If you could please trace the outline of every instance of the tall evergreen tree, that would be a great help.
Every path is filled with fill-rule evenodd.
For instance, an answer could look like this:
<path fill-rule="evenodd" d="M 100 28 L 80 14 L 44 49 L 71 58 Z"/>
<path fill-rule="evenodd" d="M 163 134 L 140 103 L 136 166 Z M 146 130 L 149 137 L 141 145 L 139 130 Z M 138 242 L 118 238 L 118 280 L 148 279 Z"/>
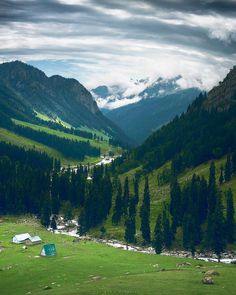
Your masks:
<path fill-rule="evenodd" d="M 128 214 L 129 198 L 129 181 L 127 176 L 125 179 L 123 194 L 123 212 L 125 216 Z"/>
<path fill-rule="evenodd" d="M 226 229 L 225 227 L 226 232 L 226 236 L 228 244 L 229 243 L 234 243 L 235 239 L 235 230 L 234 209 L 233 194 L 231 189 L 229 189 L 226 193 L 227 208 L 226 217 Z"/>
<path fill-rule="evenodd" d="M 135 218 L 131 216 L 129 216 L 126 218 L 125 225 L 125 235 L 124 237 L 127 243 L 134 243 L 136 242 L 135 237 L 136 230 L 135 227 Z"/>
<path fill-rule="evenodd" d="M 79 227 L 78 232 L 80 236 L 86 235 L 87 231 L 87 227 L 86 220 L 85 210 L 83 209 L 82 209 L 79 216 L 78 221 L 78 225 Z"/>
<path fill-rule="evenodd" d="M 220 175 L 219 180 L 219 184 L 222 185 L 224 181 L 224 169 L 222 165 L 220 168 Z"/>
<path fill-rule="evenodd" d="M 50 199 L 48 195 L 46 195 L 45 197 L 44 195 L 44 199 L 41 215 L 41 224 L 46 227 L 48 227 L 50 224 L 51 208 L 50 203 Z"/>
<path fill-rule="evenodd" d="M 162 251 L 163 247 L 163 243 L 164 237 L 163 237 L 162 220 L 161 215 L 158 215 L 155 226 L 154 233 L 153 246 L 155 250 L 156 254 L 160 254 Z"/>
<path fill-rule="evenodd" d="M 57 229 L 57 225 L 55 217 L 53 215 L 50 225 L 53 230 L 53 231 Z"/>
<path fill-rule="evenodd" d="M 163 244 L 168 250 L 171 246 L 172 242 L 172 234 L 171 229 L 170 222 L 167 210 L 167 208 L 164 208 L 162 217 L 163 233 Z"/>
<path fill-rule="evenodd" d="M 136 204 L 140 203 L 139 202 L 139 178 L 136 176 L 134 179 L 134 196 Z"/>
<path fill-rule="evenodd" d="M 143 202 L 140 210 L 141 224 L 141 231 L 144 243 L 149 244 L 151 239 L 150 236 L 150 203 L 149 184 L 148 179 L 146 176 L 145 183 L 144 193 Z"/>
<path fill-rule="evenodd" d="M 209 175 L 208 190 L 208 208 L 209 212 L 214 212 L 216 201 L 216 195 L 217 191 L 216 184 L 215 167 L 215 165 L 214 161 L 212 161 L 210 167 Z"/>
<path fill-rule="evenodd" d="M 116 225 L 120 222 L 122 215 L 123 211 L 122 204 L 122 187 L 120 181 L 118 181 L 117 187 L 117 191 L 115 201 L 114 210 L 113 208 L 112 222 L 115 226 Z"/>
<path fill-rule="evenodd" d="M 228 153 L 226 162 L 225 167 L 225 173 L 224 177 L 226 182 L 229 181 L 230 181 L 232 174 L 232 170 L 231 155 L 229 154 Z"/>
<path fill-rule="evenodd" d="M 171 183 L 170 188 L 171 192 L 170 208 L 170 212 L 172 216 L 173 221 L 172 222 L 172 228 L 174 234 L 176 231 L 177 226 L 180 224 L 181 220 L 181 201 L 182 203 L 181 195 L 181 191 L 180 186 L 176 178 L 174 178 Z"/>
<path fill-rule="evenodd" d="M 215 252 L 218 257 L 218 261 L 220 262 L 221 254 L 224 250 L 226 244 L 225 235 L 225 225 L 223 213 L 223 209 L 221 200 L 221 196 L 222 195 L 218 194 L 216 204 L 215 211 L 213 217 L 214 222 L 213 223 L 213 246 L 212 248 Z"/>

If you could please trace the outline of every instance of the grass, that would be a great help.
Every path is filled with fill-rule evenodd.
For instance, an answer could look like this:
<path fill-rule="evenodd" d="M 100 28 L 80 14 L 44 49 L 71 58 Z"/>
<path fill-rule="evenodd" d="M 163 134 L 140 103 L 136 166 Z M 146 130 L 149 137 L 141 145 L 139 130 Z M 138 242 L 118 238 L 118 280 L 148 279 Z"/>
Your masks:
<path fill-rule="evenodd" d="M 2 128 L 0 128 L 0 141 L 2 141 L 26 148 L 27 149 L 34 149 L 41 152 L 45 152 L 50 156 L 61 160 L 62 165 L 66 166 L 71 165 L 77 165 L 80 163 L 86 163 L 84 164 L 91 163 L 95 163 L 97 162 L 99 158 L 91 157 L 86 157 L 84 161 L 82 162 L 75 159 L 68 158 L 66 157 L 61 153 L 55 149 L 49 147 L 36 141 L 27 138 L 14 133 L 6 129 Z"/>
<path fill-rule="evenodd" d="M 67 128 L 71 128 L 74 127 L 70 124 L 62 120 L 57 116 L 53 117 L 49 117 L 48 115 L 40 113 L 36 111 L 35 112 L 37 117 L 44 121 L 50 122 L 49 121 L 58 123 Z M 80 126 L 79 128 L 75 128 L 77 129 L 91 133 L 101 137 L 101 136 L 106 140 L 108 141 L 109 137 L 107 135 L 105 131 L 101 131 L 87 127 L 88 126 Z"/>
<path fill-rule="evenodd" d="M 165 295 L 169 294 L 184 295 L 230 295 L 235 293 L 236 281 L 235 265 L 230 265 L 202 262 L 195 260 L 130 252 L 91 242 L 72 243 L 73 238 L 65 236 L 52 234 L 44 229 L 32 219 L 9 218 L 0 220 L 0 233 L 1 245 L 4 249 L 0 254 L 0 286 L 1 294 L 8 295 L 17 295 L 30 294 L 39 295 L 43 294 L 84 295 L 107 294 L 111 295 L 126 294 L 146 295 L 159 294 Z M 21 245 L 15 245 L 10 242 L 13 235 L 25 232 L 40 235 L 45 243 L 56 243 L 57 256 L 49 258 L 38 257 L 42 246 L 38 245 L 29 247 L 24 251 Z M 210 269 L 216 269 L 221 275 L 214 277 L 215 285 L 202 285 L 201 280 L 205 272 Z M 176 264 L 190 261 L 191 265 L 179 268 Z M 51 290 L 43 290 L 45 286 L 51 286 Z"/>
<path fill-rule="evenodd" d="M 121 154 L 121 150 L 120 148 L 109 145 L 107 136 L 105 136 L 102 132 L 98 131 L 97 130 L 97 135 L 102 136 L 106 140 L 102 141 L 98 141 L 93 139 L 90 139 L 76 135 L 71 134 L 56 130 L 46 127 L 34 124 L 27 122 L 14 119 L 12 119 L 15 124 L 30 128 L 34 130 L 46 132 L 46 133 L 71 140 L 84 141 L 88 142 L 87 141 L 89 140 L 90 144 L 95 147 L 101 149 L 101 154 L 106 154 L 110 151 L 112 151 L 116 154 Z M 90 129 L 84 127 L 80 129 L 85 131 L 92 132 L 91 129 Z M 93 163 L 93 162 L 94 161 L 90 162 Z"/>
<path fill-rule="evenodd" d="M 59 123 L 63 126 L 67 128 L 71 128 L 73 126 L 68 123 L 62 120 L 57 116 L 56 116 L 53 118 L 48 116 L 48 115 L 38 112 L 34 110 L 35 113 L 38 118 L 44 121 L 51 122 Z"/>

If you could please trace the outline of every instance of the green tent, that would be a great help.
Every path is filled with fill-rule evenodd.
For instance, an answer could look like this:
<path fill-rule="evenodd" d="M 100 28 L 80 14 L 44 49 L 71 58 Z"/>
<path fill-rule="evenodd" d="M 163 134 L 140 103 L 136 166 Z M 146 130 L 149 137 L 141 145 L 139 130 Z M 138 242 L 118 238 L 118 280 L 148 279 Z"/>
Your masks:
<path fill-rule="evenodd" d="M 40 255 L 43 256 L 55 256 L 56 254 L 56 249 L 55 244 L 45 244 L 42 249 Z"/>

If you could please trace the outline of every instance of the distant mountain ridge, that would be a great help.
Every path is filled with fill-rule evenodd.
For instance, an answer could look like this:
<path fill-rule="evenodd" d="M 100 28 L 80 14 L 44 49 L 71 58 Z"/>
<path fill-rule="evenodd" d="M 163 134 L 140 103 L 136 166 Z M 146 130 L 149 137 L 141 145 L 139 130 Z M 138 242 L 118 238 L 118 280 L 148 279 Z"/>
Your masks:
<path fill-rule="evenodd" d="M 111 110 L 103 109 L 103 113 L 123 130 L 131 138 L 136 142 L 140 144 L 152 133 L 178 115 L 187 110 L 188 107 L 201 91 L 196 88 L 182 89 L 178 84 L 178 80 L 180 80 L 182 76 L 177 76 L 176 78 L 167 80 L 160 78 L 151 84 L 139 93 L 137 97 L 129 97 L 129 104 Z M 106 97 L 107 93 L 111 93 L 103 86 L 97 89 L 97 93 L 103 94 L 104 99 L 107 99 L 107 105 L 112 105 L 111 96 Z"/>
<path fill-rule="evenodd" d="M 117 85 L 113 85 L 109 86 L 103 85 L 93 89 L 91 91 L 100 109 L 105 112 L 134 103 L 146 99 L 155 98 L 165 96 L 173 93 L 181 89 L 178 84 L 178 80 L 180 80 L 182 76 L 177 76 L 177 77 L 170 79 L 159 78 L 154 81 L 152 81 L 148 78 L 137 80 L 130 80 L 129 86 Z"/>
<path fill-rule="evenodd" d="M 113 123 L 103 116 L 89 91 L 75 79 L 69 79 L 56 75 L 48 77 L 40 70 L 34 67 L 19 61 L 4 63 L 0 65 L 0 107 L 2 112 L 12 117 L 32 121 L 35 117 L 35 111 L 50 116 L 55 116 L 75 127 L 86 126 L 97 129 L 102 129 L 107 132 L 113 137 L 124 141 L 128 140 L 121 130 Z"/>

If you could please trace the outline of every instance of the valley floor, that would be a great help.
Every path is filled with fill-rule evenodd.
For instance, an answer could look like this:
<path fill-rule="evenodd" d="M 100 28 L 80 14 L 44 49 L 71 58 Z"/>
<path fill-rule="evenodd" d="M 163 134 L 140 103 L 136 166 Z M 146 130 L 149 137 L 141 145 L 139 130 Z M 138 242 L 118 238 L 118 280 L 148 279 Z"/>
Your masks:
<path fill-rule="evenodd" d="M 73 237 L 53 234 L 42 228 L 35 220 L 26 218 L 21 219 L 1 218 L 0 225 L 0 293 L 5 295 L 42 294 L 84 295 L 103 294 L 130 294 L 145 295 L 160 294 L 164 295 L 171 294 L 182 294 L 200 295 L 221 294 L 230 295 L 235 293 L 236 283 L 236 266 L 198 261 L 193 259 L 170 257 L 131 252 L 88 241 L 75 242 Z M 25 232 L 39 235 L 45 243 L 55 243 L 57 250 L 57 256 L 49 258 L 43 258 L 39 256 L 42 245 L 35 245 L 23 250 L 22 245 L 11 244 L 11 240 L 14 235 Z M 205 272 L 211 269 L 217 270 L 219 275 L 213 277 L 215 285 L 203 285 L 201 281 Z"/>

